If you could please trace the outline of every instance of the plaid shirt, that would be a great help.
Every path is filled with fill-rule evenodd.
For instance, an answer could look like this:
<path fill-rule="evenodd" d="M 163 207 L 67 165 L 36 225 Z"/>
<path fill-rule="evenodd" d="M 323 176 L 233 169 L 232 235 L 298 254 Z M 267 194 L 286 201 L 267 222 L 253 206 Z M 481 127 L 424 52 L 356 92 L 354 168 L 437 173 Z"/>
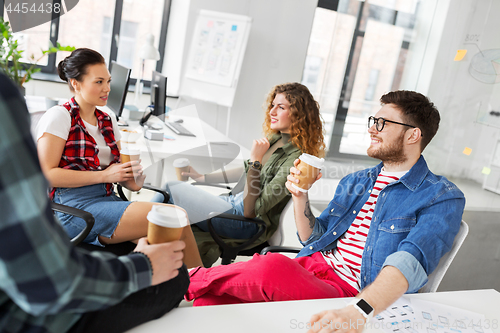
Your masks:
<path fill-rule="evenodd" d="M 24 102 L 17 89 L 4 75 L 0 73 L 0 213 L 2 217 L 0 221 L 0 332 L 65 332 L 76 323 L 83 313 L 105 308 L 119 302 L 127 296 L 151 284 L 151 268 L 145 256 L 139 253 L 119 257 L 106 253 L 90 252 L 72 246 L 67 235 L 58 222 L 54 220 L 47 194 L 47 183 L 40 169 L 34 141 L 30 133 L 29 116 Z"/>
<path fill-rule="evenodd" d="M 88 132 L 80 116 L 79 107 L 74 98 L 71 98 L 69 102 L 62 105 L 67 109 L 71 116 L 71 125 L 69 135 L 65 145 L 59 165 L 60 168 L 76 170 L 101 170 L 100 162 L 98 156 L 99 150 L 93 137 Z M 110 148 L 114 159 L 111 163 L 118 163 L 120 156 L 119 150 L 115 140 L 111 118 L 101 111 L 96 108 L 95 112 L 97 119 L 98 127 L 103 135 L 105 141 Z M 113 185 L 107 182 L 106 187 L 108 197 L 113 191 Z M 50 194 L 52 200 L 55 192 L 55 188 L 53 188 Z"/>

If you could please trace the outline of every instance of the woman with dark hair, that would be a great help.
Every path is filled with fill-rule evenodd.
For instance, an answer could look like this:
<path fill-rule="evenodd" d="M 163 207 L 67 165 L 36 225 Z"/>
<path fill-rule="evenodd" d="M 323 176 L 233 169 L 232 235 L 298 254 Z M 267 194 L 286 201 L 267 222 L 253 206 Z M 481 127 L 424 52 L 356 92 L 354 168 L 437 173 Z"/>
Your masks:
<path fill-rule="evenodd" d="M 154 203 L 124 201 L 113 192 L 113 183 L 118 183 L 133 191 L 141 189 L 145 179 L 140 161 L 131 161 L 120 164 L 120 135 L 115 118 L 98 109 L 97 106 L 106 106 L 111 78 L 103 57 L 96 51 L 80 47 L 58 64 L 59 77 L 67 82 L 74 95 L 69 102 L 49 109 L 40 120 L 36 130 L 37 148 L 42 169 L 52 187 L 50 197 L 54 202 L 78 208 L 90 212 L 95 218 L 96 222 L 91 232 L 84 241 L 99 246 L 127 241 L 133 241 L 146 236 L 148 224 L 147 215 Z M 60 212 L 56 213 L 70 237 L 77 235 L 83 228 L 83 220 Z"/>
<path fill-rule="evenodd" d="M 297 83 L 286 83 L 275 86 L 268 95 L 264 108 L 266 113 L 263 126 L 265 137 L 253 141 L 249 160 L 245 161 L 243 166 L 234 169 L 202 175 L 191 167 L 189 172 L 182 173 L 197 181 L 211 183 L 238 182 L 228 196 L 215 196 L 199 188 L 183 182 L 175 181 L 167 182 L 167 190 L 171 195 L 171 202 L 185 209 L 192 224 L 201 229 L 201 233 L 194 227 L 195 234 L 204 265 L 211 266 L 218 256 L 214 245 L 210 244 L 210 238 L 205 237 L 208 231 L 206 219 L 210 212 L 224 212 L 252 218 L 256 217 L 266 222 L 267 227 L 266 232 L 256 243 L 266 241 L 278 228 L 280 214 L 292 196 L 285 187 L 286 178 L 293 163 L 303 152 L 320 157 L 324 155 L 323 128 L 318 105 L 305 85 Z M 213 218 L 212 224 L 218 234 L 227 238 L 240 239 L 249 239 L 258 232 L 258 226 L 254 223 L 218 218 Z"/>

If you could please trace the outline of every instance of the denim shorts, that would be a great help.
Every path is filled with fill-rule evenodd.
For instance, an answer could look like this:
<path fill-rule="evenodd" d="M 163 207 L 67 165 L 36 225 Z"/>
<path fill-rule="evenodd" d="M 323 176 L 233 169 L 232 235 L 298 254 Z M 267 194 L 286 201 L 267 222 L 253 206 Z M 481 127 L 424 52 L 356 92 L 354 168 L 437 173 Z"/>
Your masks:
<path fill-rule="evenodd" d="M 55 192 L 53 202 L 62 204 L 80 209 L 90 213 L 94 216 L 95 220 L 94 226 L 84 242 L 99 246 L 103 246 L 98 239 L 98 235 L 108 238 L 112 236 L 125 210 L 131 202 L 123 200 L 113 193 L 109 196 L 106 195 L 106 184 L 96 184 L 75 188 L 57 188 Z M 57 217 L 71 239 L 80 233 L 86 225 L 83 219 L 65 213 L 55 212 Z"/>

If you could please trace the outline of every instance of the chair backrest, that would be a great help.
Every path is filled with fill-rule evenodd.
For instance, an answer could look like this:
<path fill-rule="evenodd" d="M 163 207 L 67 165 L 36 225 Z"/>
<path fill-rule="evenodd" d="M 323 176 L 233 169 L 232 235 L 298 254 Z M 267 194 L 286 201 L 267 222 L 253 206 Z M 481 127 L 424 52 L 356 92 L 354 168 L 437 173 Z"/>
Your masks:
<path fill-rule="evenodd" d="M 451 248 L 440 260 L 436 268 L 433 273 L 428 276 L 428 281 L 426 285 L 419 290 L 420 293 L 432 292 L 436 292 L 446 272 L 453 260 L 464 241 L 468 233 L 469 228 L 466 222 L 462 221 L 459 231 L 454 240 L 453 244 Z"/>
<path fill-rule="evenodd" d="M 278 229 L 276 231 L 271 237 L 268 241 L 269 245 L 274 246 L 280 246 L 283 244 L 284 240 L 284 223 L 285 217 L 288 211 L 293 204 L 293 201 L 290 197 L 290 199 L 286 205 L 283 209 L 280 216 Z"/>
<path fill-rule="evenodd" d="M 31 130 L 32 136 L 36 142 L 36 127 L 39 121 L 43 115 L 47 111 L 38 111 L 36 112 L 30 112 L 31 126 Z"/>

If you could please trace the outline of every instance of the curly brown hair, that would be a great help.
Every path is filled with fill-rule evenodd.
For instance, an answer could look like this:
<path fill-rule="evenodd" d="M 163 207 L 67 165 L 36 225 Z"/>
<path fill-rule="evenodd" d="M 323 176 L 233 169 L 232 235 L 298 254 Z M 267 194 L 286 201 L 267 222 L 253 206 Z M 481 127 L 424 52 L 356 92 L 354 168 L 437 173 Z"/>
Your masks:
<path fill-rule="evenodd" d="M 271 123 L 270 110 L 272 109 L 273 101 L 277 94 L 283 94 L 290 105 L 289 117 L 291 122 L 290 129 L 291 142 L 303 152 L 319 157 L 323 157 L 325 153 L 325 149 L 323 129 L 323 122 L 319 110 L 319 104 L 314 99 L 307 87 L 299 83 L 286 83 L 274 86 L 268 95 L 265 103 L 263 107 L 266 112 L 263 128 L 265 135 L 269 136 L 278 132 L 271 129 Z"/>

